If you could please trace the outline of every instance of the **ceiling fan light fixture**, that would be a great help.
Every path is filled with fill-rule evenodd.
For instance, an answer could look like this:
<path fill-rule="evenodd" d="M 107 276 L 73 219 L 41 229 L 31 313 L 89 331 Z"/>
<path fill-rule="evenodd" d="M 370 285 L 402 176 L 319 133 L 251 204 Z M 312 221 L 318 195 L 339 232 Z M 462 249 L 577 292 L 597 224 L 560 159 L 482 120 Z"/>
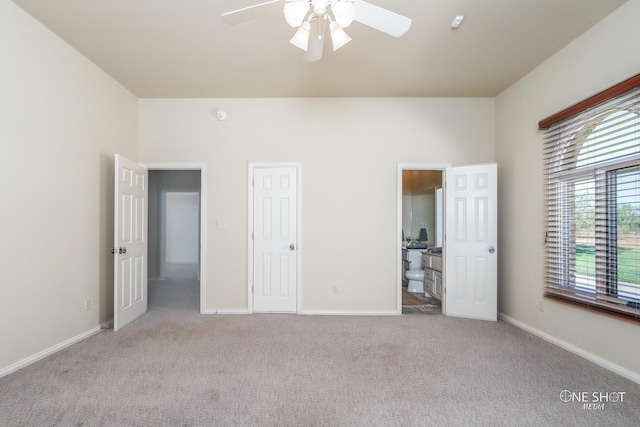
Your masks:
<path fill-rule="evenodd" d="M 355 18 L 356 16 L 356 8 L 352 0 L 336 0 L 332 3 L 331 8 L 336 22 L 340 27 L 345 28 L 349 27 Z"/>
<path fill-rule="evenodd" d="M 305 18 L 309 11 L 310 5 L 306 0 L 290 0 L 292 1 L 287 1 L 284 7 L 284 13 L 286 21 L 291 27 L 297 27 L 301 26 Z"/>
<path fill-rule="evenodd" d="M 333 50 L 334 52 L 352 40 L 349 36 L 343 29 L 343 28 L 336 23 L 331 23 L 330 30 L 331 37 L 333 45 Z"/>
<path fill-rule="evenodd" d="M 288 24 L 297 30 L 289 42 L 306 52 L 303 56 L 304 61 L 313 62 L 322 58 L 326 32 L 331 37 L 334 51 L 339 49 L 353 39 L 343 31 L 355 21 L 394 37 L 400 37 L 408 31 L 412 23 L 411 19 L 363 0 L 265 0 L 258 4 L 222 14 L 223 21 L 232 25 L 238 24 L 274 13 L 283 13 Z"/>
<path fill-rule="evenodd" d="M 292 38 L 291 37 L 290 43 L 306 52 L 308 48 L 310 33 L 310 26 L 309 22 L 304 22 L 298 29 Z"/>

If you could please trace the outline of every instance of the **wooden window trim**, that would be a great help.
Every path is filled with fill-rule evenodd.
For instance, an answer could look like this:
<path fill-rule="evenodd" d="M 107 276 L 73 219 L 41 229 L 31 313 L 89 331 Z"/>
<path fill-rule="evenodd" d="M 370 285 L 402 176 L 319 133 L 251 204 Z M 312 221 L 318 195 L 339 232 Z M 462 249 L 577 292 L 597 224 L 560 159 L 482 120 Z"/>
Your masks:
<path fill-rule="evenodd" d="M 578 103 L 548 117 L 538 122 L 539 130 L 546 130 L 551 126 L 564 120 L 580 113 L 600 103 L 608 100 L 632 89 L 640 85 L 640 73 L 607 89 L 592 96 Z"/>

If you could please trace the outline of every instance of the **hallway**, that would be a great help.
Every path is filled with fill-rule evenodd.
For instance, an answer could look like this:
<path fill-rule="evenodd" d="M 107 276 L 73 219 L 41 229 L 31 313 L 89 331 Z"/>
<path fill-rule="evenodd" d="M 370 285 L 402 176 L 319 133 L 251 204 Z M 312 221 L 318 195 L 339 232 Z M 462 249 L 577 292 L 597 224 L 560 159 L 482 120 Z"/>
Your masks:
<path fill-rule="evenodd" d="M 167 265 L 167 276 L 166 280 L 149 280 L 148 285 L 148 292 L 149 300 L 148 311 L 169 310 L 175 310 L 200 312 L 200 282 L 197 278 L 196 269 L 197 265 L 175 265 Z"/>

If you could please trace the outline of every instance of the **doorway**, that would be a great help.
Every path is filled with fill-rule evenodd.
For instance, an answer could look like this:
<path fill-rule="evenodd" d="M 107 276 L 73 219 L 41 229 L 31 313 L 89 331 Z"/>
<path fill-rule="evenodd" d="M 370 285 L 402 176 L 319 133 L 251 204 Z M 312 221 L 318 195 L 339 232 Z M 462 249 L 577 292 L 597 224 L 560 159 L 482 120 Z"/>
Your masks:
<path fill-rule="evenodd" d="M 204 276 L 205 266 L 204 243 L 205 229 L 205 172 L 204 165 L 170 163 L 168 164 L 147 164 L 149 171 L 148 268 L 150 309 L 165 308 L 204 312 L 205 290 Z"/>
<path fill-rule="evenodd" d="M 398 164 L 397 193 L 397 298 L 397 313 L 402 315 L 403 239 L 402 219 L 403 213 L 403 172 L 411 170 L 430 170 L 439 171 L 443 181 L 443 235 L 441 254 L 440 258 L 428 250 L 422 260 L 424 271 L 424 286 L 433 294 L 440 294 L 442 314 L 446 315 L 493 321 L 497 318 L 497 165 L 493 163 L 460 166 L 421 164 Z M 432 270 L 432 281 L 428 281 L 427 271 Z M 440 270 L 440 277 L 433 272 Z"/>
<path fill-rule="evenodd" d="M 448 165 L 420 164 L 400 164 L 398 168 L 398 250 L 397 254 L 398 264 L 398 314 L 417 313 L 435 314 L 442 312 L 442 297 L 439 291 L 442 280 L 442 263 L 437 263 L 441 258 L 443 239 L 443 201 L 442 197 L 443 175 Z M 434 269 L 424 269 L 422 262 L 422 251 L 434 251 Z M 413 274 L 408 275 L 407 271 Z"/>

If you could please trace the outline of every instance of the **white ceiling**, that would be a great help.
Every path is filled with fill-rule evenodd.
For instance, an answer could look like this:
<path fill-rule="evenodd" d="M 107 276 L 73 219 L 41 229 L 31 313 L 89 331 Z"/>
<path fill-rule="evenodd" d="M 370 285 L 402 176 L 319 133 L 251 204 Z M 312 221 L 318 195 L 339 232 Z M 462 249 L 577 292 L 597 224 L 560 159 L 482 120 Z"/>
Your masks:
<path fill-rule="evenodd" d="M 295 32 L 279 14 L 233 26 L 223 23 L 220 17 L 222 13 L 260 3 L 267 0 L 12 0 L 141 98 L 264 97 L 493 97 L 573 40 L 627 0 L 367 0 L 372 3 L 411 18 L 413 22 L 408 33 L 397 39 L 355 22 L 346 30 L 354 40 L 335 53 L 326 48 L 323 59 L 314 63 L 302 62 L 302 51 L 287 42 Z M 458 13 L 465 13 L 464 23 L 457 31 L 450 28 L 451 21 Z"/>

